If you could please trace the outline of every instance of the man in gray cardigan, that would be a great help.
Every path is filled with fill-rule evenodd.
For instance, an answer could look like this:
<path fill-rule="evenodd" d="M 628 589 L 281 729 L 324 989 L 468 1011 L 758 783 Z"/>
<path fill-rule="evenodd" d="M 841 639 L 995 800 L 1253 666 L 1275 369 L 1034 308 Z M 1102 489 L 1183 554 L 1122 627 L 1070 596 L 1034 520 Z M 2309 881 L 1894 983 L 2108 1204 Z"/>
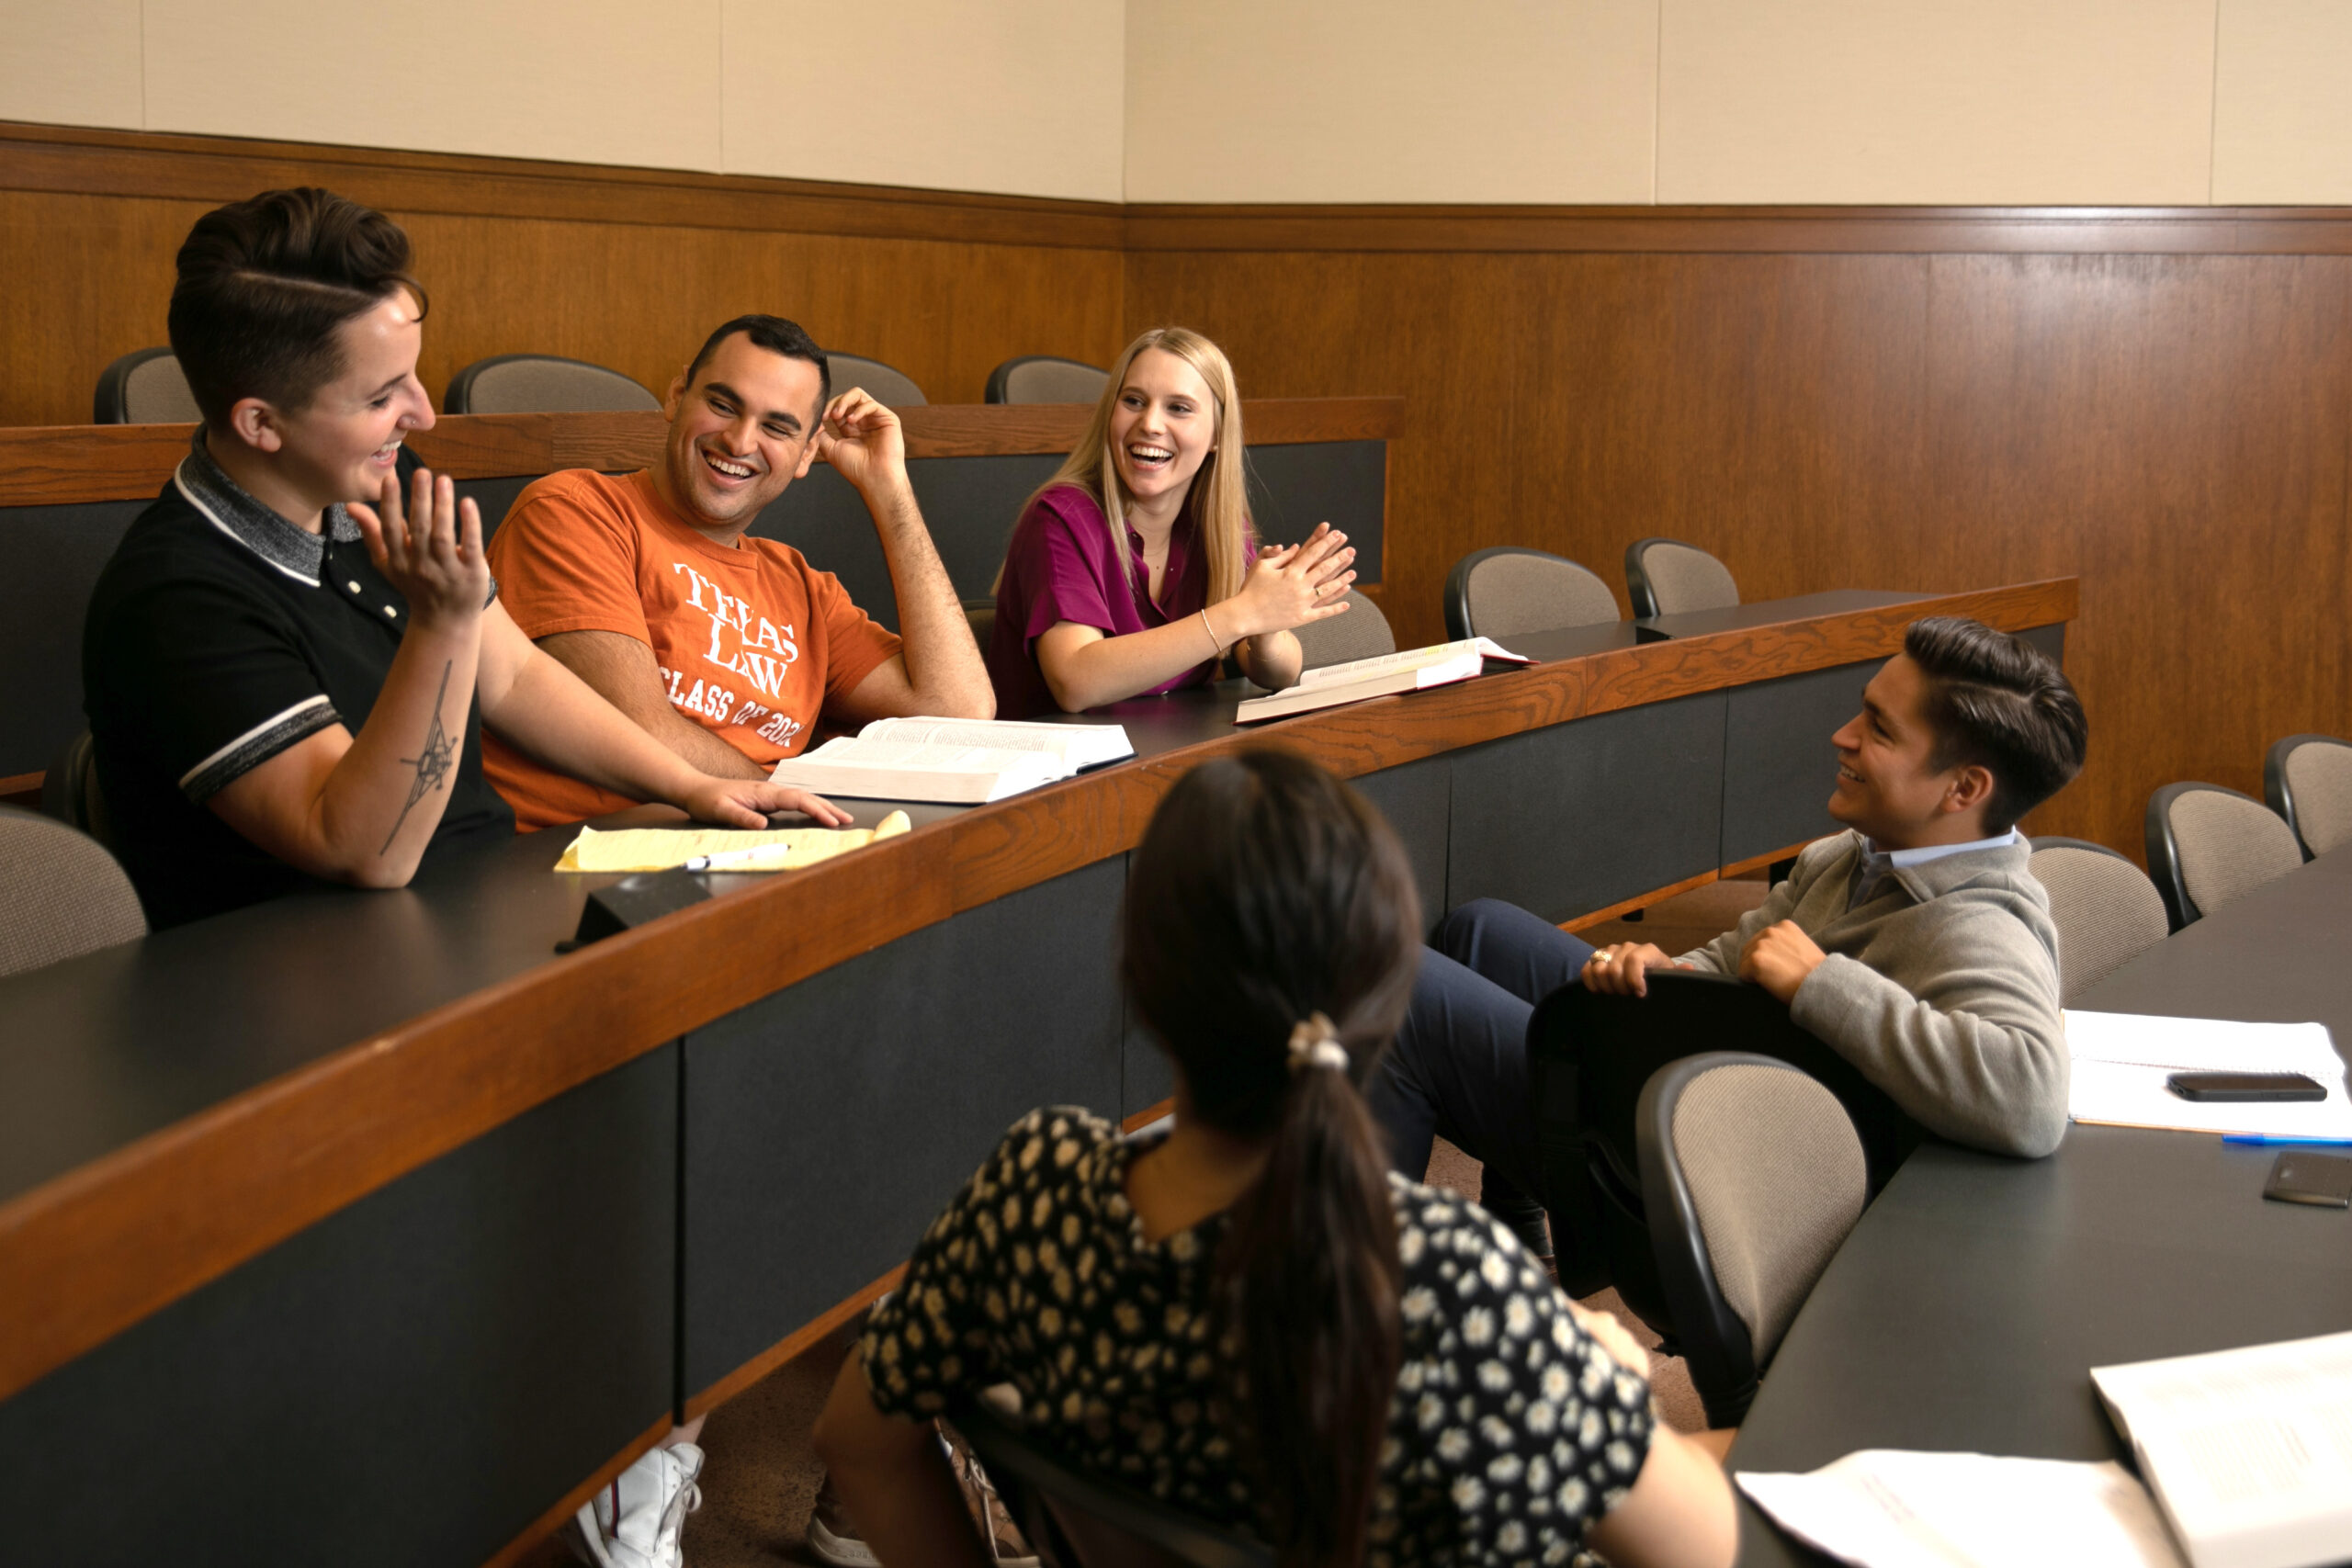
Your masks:
<path fill-rule="evenodd" d="M 1828 812 L 1850 829 L 1806 847 L 1791 875 L 1731 932 L 1677 959 L 1646 943 L 1595 949 L 1524 910 L 1491 899 L 1469 903 L 1447 917 L 1424 959 L 1410 1011 L 1371 1095 L 1400 1170 L 1417 1178 L 1425 1170 L 1432 1134 L 1442 1134 L 1486 1164 L 1486 1205 L 1532 1242 L 1544 1242 L 1534 1119 L 1524 1038 L 1534 1002 L 1574 979 L 1595 990 L 1645 995 L 1645 971 L 1667 965 L 1707 970 L 1751 980 L 1791 1007 L 1793 1020 L 1841 1055 L 1926 1130 L 1997 1153 L 2037 1158 L 2055 1149 L 2065 1129 L 2068 1065 L 2060 1016 L 2055 931 L 2016 821 L 2079 772 L 2087 737 L 2082 708 L 2064 673 L 2032 645 L 1970 620 L 1918 621 L 1864 692 L 1863 711 L 1831 738 L 1839 765 Z"/>

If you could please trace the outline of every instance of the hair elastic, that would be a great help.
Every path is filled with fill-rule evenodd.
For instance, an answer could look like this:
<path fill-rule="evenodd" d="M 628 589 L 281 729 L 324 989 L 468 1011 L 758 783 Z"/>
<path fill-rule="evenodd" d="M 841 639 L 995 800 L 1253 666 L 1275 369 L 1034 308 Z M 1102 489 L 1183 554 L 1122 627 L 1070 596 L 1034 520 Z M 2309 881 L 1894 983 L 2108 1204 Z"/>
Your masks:
<path fill-rule="evenodd" d="M 1317 1011 L 1295 1026 L 1288 1043 L 1288 1062 L 1293 1072 L 1311 1067 L 1346 1071 L 1351 1064 L 1349 1053 L 1340 1042 L 1331 1022 L 1324 1013 Z"/>

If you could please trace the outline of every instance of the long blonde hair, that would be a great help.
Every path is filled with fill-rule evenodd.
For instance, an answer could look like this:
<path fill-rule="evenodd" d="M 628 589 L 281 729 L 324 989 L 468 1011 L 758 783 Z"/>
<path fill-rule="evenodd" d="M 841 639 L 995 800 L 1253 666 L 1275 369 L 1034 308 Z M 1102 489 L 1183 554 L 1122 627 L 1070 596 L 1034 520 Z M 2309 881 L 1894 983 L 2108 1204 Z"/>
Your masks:
<path fill-rule="evenodd" d="M 1080 440 L 1057 473 L 1023 503 L 1023 513 L 1046 491 L 1064 484 L 1082 489 L 1100 503 L 1109 530 L 1115 561 L 1128 561 L 1125 513 L 1130 502 L 1114 459 L 1110 432 L 1112 417 L 1133 362 L 1145 350 L 1157 348 L 1184 360 L 1202 377 L 1215 403 L 1217 423 L 1215 445 L 1193 479 L 1183 504 L 1193 519 L 1207 569 L 1206 604 L 1213 605 L 1239 592 L 1249 568 L 1249 523 L 1241 407 L 1234 374 L 1226 355 L 1208 338 L 1183 327 L 1162 327 L 1143 332 L 1118 357 Z"/>

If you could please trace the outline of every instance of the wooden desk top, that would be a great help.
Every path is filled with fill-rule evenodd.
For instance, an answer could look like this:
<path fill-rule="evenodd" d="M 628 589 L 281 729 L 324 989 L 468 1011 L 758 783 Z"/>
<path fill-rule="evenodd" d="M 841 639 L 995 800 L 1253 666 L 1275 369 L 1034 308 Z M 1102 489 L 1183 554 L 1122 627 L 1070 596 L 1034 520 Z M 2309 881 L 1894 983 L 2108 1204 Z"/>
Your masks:
<path fill-rule="evenodd" d="M 790 876 L 741 878 L 742 888 L 560 959 L 550 949 L 574 924 L 585 886 L 548 874 L 561 840 L 539 834 L 398 894 L 330 894 L 249 910 L 0 984 L 0 1014 L 49 1043 L 0 1055 L 0 1147 L 23 1143 L 0 1167 L 0 1398 L 331 1213 L 556 1095 L 825 968 L 959 912 L 1131 849 L 1173 780 L 1203 759 L 1255 743 L 1297 747 L 1346 778 L 1571 719 L 1893 654 L 1908 622 L 1926 615 L 1965 615 L 2015 631 L 2074 619 L 2078 587 L 2066 580 L 1854 607 L 1849 597 L 1785 603 L 1780 619 L 1684 639 L 1611 647 L 1413 696 L 1381 699 L 1238 731 L 1218 714 L 1172 705 L 1117 715 L 1150 755 L 970 812 L 944 813 L 907 834 Z M 282 983 L 287 975 L 362 972 L 343 994 Z M 113 1107 L 69 1128 L 58 1094 Z M 96 1038 L 104 1049 L 64 1051 L 61 1042 Z"/>

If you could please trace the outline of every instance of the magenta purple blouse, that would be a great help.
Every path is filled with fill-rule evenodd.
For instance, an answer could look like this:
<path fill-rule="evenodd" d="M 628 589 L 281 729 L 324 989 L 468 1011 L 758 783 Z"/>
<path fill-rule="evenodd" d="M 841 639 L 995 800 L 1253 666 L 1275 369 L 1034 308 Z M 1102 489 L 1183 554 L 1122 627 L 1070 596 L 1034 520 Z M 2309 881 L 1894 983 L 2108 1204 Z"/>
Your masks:
<path fill-rule="evenodd" d="M 1205 601 L 1206 565 L 1189 511 L 1179 518 L 1170 537 L 1159 604 L 1147 596 L 1148 574 L 1141 536 L 1129 527 L 1124 561 L 1116 558 L 1103 512 L 1096 501 L 1080 489 L 1065 484 L 1037 496 L 1022 516 L 1012 537 L 998 593 L 994 634 L 986 658 L 1001 719 L 1023 719 L 1057 709 L 1035 654 L 1035 637 L 1062 620 L 1097 627 L 1110 636 L 1125 635 L 1197 616 Z M 1203 661 L 1143 694 L 1156 694 L 1213 679 L 1216 664 L 1208 656 L 1209 633 L 1201 631 Z"/>

